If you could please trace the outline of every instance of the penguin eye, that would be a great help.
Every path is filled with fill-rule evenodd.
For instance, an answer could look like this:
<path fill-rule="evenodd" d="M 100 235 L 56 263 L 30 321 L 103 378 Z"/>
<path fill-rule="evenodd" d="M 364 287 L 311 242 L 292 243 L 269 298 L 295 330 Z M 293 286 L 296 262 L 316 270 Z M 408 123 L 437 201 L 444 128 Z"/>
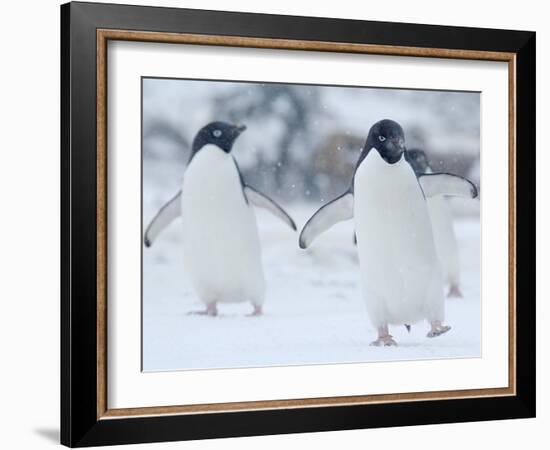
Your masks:
<path fill-rule="evenodd" d="M 222 131 L 218 129 L 217 129 L 212 132 L 212 133 L 214 137 L 218 138 L 222 135 Z"/>
<path fill-rule="evenodd" d="M 379 137 L 379 141 L 382 142 L 384 142 L 386 139 L 387 138 L 381 135 Z"/>

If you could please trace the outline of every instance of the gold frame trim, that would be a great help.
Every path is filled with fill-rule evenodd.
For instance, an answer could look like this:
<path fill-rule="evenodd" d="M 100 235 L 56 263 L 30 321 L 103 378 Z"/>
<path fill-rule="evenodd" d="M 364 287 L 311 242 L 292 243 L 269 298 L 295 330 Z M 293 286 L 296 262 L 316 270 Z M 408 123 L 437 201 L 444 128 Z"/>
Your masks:
<path fill-rule="evenodd" d="M 97 280 L 97 420 L 113 419 L 125 417 L 228 412 L 260 410 L 353 405 L 410 401 L 438 400 L 483 397 L 512 396 L 516 394 L 516 185 L 516 145 L 515 141 L 516 119 L 516 53 L 436 48 L 426 48 L 317 41 L 306 41 L 229 36 L 151 32 L 108 29 L 97 29 Z M 113 40 L 261 48 L 372 54 L 399 56 L 422 57 L 500 61 L 508 63 L 509 85 L 509 222 L 508 242 L 509 248 L 509 380 L 508 387 L 500 388 L 440 391 L 393 394 L 327 397 L 186 405 L 109 409 L 107 403 L 107 243 L 107 90 L 107 44 L 108 40 Z"/>

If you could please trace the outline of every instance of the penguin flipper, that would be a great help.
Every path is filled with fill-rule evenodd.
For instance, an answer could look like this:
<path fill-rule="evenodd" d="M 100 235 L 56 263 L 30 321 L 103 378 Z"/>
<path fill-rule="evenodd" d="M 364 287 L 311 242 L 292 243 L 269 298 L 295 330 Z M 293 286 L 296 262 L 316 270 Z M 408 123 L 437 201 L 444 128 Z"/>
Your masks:
<path fill-rule="evenodd" d="M 144 243 L 146 247 L 150 247 L 159 234 L 175 219 L 181 215 L 181 197 L 182 191 L 180 190 L 175 196 L 164 205 L 160 209 L 151 221 L 146 229 L 144 236 Z"/>
<path fill-rule="evenodd" d="M 353 209 L 354 199 L 351 190 L 347 192 L 320 208 L 307 222 L 301 232 L 299 240 L 299 246 L 303 249 L 307 248 L 314 240 L 318 236 L 340 221 L 348 220 L 353 217 Z"/>
<path fill-rule="evenodd" d="M 297 228 L 294 221 L 286 211 L 272 199 L 248 185 L 244 185 L 243 191 L 248 202 L 256 206 L 267 210 L 280 219 L 296 232 Z"/>
<path fill-rule="evenodd" d="M 475 185 L 467 179 L 460 176 L 447 173 L 430 173 L 428 174 L 422 174 L 418 176 L 418 180 L 426 198 L 442 195 L 455 196 L 467 198 L 476 198 L 478 195 L 478 191 Z"/>

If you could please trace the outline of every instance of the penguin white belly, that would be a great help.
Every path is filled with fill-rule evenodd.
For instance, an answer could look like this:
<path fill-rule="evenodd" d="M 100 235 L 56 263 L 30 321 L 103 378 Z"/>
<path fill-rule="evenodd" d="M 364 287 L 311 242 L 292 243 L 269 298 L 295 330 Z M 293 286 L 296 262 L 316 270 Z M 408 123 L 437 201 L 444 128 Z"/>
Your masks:
<path fill-rule="evenodd" d="M 460 280 L 460 270 L 457 239 L 454 232 L 451 214 L 447 199 L 443 196 L 436 196 L 427 199 L 427 202 L 432 224 L 435 245 L 445 279 L 445 281 L 451 285 L 458 285 Z"/>
<path fill-rule="evenodd" d="M 430 219 L 427 205 L 413 170 L 403 158 L 396 163 L 391 165 L 385 162 L 373 148 L 357 169 L 354 181 L 354 216 L 363 289 L 369 315 L 374 325 L 378 327 L 388 324 L 411 324 L 423 319 L 431 321 L 444 319 L 444 308 L 443 289 L 440 269 L 435 250 Z"/>
<path fill-rule="evenodd" d="M 184 232 L 183 247 L 186 267 L 195 290 L 204 303 L 249 301 L 260 306 L 264 301 L 265 285 L 260 245 L 255 216 L 252 208 L 245 199 L 238 170 L 232 157 L 215 146 L 209 145 L 196 154 L 185 172 L 182 193 L 182 211 Z"/>

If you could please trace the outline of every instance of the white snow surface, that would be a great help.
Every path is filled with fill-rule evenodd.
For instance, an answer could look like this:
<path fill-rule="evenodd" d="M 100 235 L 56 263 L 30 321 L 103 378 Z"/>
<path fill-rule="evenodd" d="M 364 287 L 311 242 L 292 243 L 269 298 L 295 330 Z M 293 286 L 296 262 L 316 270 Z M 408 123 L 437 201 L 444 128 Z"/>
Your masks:
<path fill-rule="evenodd" d="M 193 290 L 187 275 L 182 250 L 182 219 L 177 220 L 164 231 L 151 248 L 143 248 L 143 371 L 151 371 L 366 362 L 402 360 L 479 357 L 481 353 L 480 262 L 480 230 L 478 216 L 462 216 L 454 221 L 460 251 L 463 299 L 446 299 L 446 322 L 453 327 L 446 335 L 427 339 L 428 323 L 421 322 L 413 326 L 409 334 L 403 326 L 390 327 L 390 332 L 398 343 L 397 347 L 373 347 L 368 344 L 376 338 L 376 332 L 369 320 L 361 292 L 357 252 L 353 242 L 353 221 L 340 223 L 324 234 L 306 251 L 298 248 L 298 236 L 269 213 L 256 209 L 267 288 L 263 317 L 246 317 L 252 310 L 250 303 L 220 304 L 218 317 L 190 315 L 191 311 L 203 310 L 204 306 Z M 148 189 L 147 183 L 144 187 L 143 221 L 145 225 L 168 197 L 161 198 L 166 190 Z M 319 206 L 311 204 L 293 204 L 286 208 L 296 221 L 299 230 Z"/>

